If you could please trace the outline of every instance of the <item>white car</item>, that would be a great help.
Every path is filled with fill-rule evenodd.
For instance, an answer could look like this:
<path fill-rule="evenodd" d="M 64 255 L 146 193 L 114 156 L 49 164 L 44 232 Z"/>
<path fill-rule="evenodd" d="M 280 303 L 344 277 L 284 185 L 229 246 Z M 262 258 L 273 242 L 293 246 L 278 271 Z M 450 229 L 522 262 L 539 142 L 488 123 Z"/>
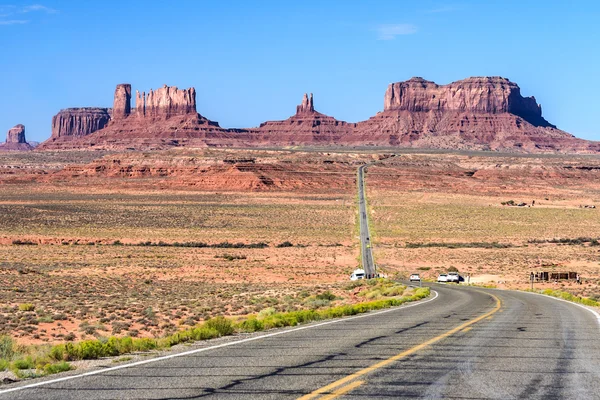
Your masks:
<path fill-rule="evenodd" d="M 414 282 L 414 281 L 418 282 L 422 280 L 421 279 L 419 275 L 420 274 L 412 274 L 411 276 L 410 274 L 409 281 Z"/>
<path fill-rule="evenodd" d="M 362 269 L 357 269 L 351 274 L 350 279 L 351 281 L 355 281 L 357 280 L 364 279 L 365 277 L 365 271 Z"/>
<path fill-rule="evenodd" d="M 460 278 L 458 272 L 449 272 L 447 275 L 447 282 L 459 283 L 460 282 Z"/>
<path fill-rule="evenodd" d="M 448 282 L 448 278 L 447 274 L 440 274 L 437 279 L 437 282 Z"/>

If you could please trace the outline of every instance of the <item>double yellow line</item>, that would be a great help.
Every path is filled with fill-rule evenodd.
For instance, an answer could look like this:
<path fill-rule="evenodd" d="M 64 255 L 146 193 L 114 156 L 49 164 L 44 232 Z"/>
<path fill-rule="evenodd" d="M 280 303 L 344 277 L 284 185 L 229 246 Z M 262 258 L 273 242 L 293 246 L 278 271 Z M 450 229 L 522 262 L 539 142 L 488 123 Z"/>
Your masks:
<path fill-rule="evenodd" d="M 469 331 L 471 326 L 484 319 L 489 318 L 501 308 L 501 302 L 499 298 L 493 295 L 488 293 L 496 302 L 495 307 L 490 311 L 480 316 L 466 322 L 442 334 L 387 359 L 365 368 L 325 386 L 299 398 L 298 400 L 310 400 L 322 395 L 321 400 L 329 399 L 333 399 L 355 389 L 365 382 L 356 379 L 374 371 L 380 369 L 400 360 L 421 350 L 462 330 Z"/>

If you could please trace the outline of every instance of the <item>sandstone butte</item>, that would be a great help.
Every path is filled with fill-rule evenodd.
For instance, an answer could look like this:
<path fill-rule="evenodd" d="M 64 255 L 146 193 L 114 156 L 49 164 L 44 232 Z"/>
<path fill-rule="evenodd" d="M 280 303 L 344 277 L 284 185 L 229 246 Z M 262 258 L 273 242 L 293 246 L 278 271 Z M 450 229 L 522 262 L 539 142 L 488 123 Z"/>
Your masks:
<path fill-rule="evenodd" d="M 118 84 L 114 96 L 113 109 L 99 108 L 79 108 L 62 110 L 52 119 L 52 137 L 40 145 L 39 149 L 121 150 L 125 149 L 148 150 L 181 146 L 202 147 L 212 146 L 231 147 L 306 146 L 367 146 L 500 151 L 542 153 L 566 152 L 595 153 L 600 152 L 600 143 L 579 139 L 557 128 L 543 118 L 541 107 L 534 97 L 523 97 L 517 84 L 501 77 L 474 77 L 444 85 L 440 85 L 420 78 L 389 84 L 385 94 L 383 111 L 365 121 L 351 124 L 315 111 L 313 95 L 305 95 L 295 114 L 284 121 L 268 121 L 255 128 L 241 129 L 226 129 L 199 114 L 196 109 L 196 92 L 194 88 L 182 89 L 167 86 L 147 92 L 135 92 L 135 107 L 131 106 L 132 90 L 129 84 Z"/>
<path fill-rule="evenodd" d="M 19 124 L 12 128 L 7 132 L 6 139 L 5 143 L 0 144 L 0 151 L 26 151 L 34 149 L 26 140 L 25 133 L 25 125 Z"/>

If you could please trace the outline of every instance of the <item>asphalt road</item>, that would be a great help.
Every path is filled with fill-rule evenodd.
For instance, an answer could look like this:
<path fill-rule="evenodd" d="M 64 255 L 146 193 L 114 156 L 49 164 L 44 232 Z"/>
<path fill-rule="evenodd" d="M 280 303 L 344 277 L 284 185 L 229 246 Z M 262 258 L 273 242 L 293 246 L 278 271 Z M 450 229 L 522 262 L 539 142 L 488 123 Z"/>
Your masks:
<path fill-rule="evenodd" d="M 376 269 L 373 258 L 368 221 L 365 195 L 364 172 L 368 165 L 363 165 L 358 168 L 357 188 L 358 190 L 359 216 L 360 238 L 361 252 L 362 266 L 367 277 L 374 277 L 376 273 Z"/>
<path fill-rule="evenodd" d="M 600 346 L 598 321 L 593 314 L 576 305 L 529 293 L 477 289 L 450 285 L 432 285 L 438 296 L 433 300 L 355 317 L 280 331 L 275 335 L 243 342 L 117 370 L 106 370 L 100 373 L 11 392 L 1 392 L 16 385 L 0 387 L 0 399 L 194 399 L 198 398 L 241 399 L 331 398 L 374 399 L 408 398 L 499 399 L 591 399 L 600 397 Z M 29 386 L 34 380 L 20 384 Z"/>

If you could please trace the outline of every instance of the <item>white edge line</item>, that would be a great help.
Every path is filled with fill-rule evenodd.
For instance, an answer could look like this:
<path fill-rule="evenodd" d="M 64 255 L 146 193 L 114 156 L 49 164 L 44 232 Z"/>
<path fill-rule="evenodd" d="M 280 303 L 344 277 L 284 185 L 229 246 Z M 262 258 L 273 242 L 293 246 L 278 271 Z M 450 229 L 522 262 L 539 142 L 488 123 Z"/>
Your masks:
<path fill-rule="evenodd" d="M 112 367 L 64 377 L 40 382 L 16 387 L 4 390 L 0 390 L 0 395 L 8 393 L 37 387 L 65 381 L 83 377 L 95 375 L 151 363 L 189 355 L 248 342 L 313 328 L 347 321 L 362 318 L 373 316 L 394 311 L 397 311 L 431 302 L 438 297 L 438 291 L 432 290 L 436 294 L 433 298 L 411 304 L 391 308 L 383 310 L 350 317 L 336 319 L 312 325 L 307 325 L 292 329 L 272 333 L 221 344 L 217 345 L 159 357 L 135 362 L 119 366 Z"/>
<path fill-rule="evenodd" d="M 584 305 L 559 298 L 541 293 L 522 291 L 522 293 L 526 293 L 533 294 L 545 297 L 559 301 L 560 301 L 573 305 L 578 306 L 590 312 L 596 316 L 599 326 L 600 328 L 600 313 Z"/>

